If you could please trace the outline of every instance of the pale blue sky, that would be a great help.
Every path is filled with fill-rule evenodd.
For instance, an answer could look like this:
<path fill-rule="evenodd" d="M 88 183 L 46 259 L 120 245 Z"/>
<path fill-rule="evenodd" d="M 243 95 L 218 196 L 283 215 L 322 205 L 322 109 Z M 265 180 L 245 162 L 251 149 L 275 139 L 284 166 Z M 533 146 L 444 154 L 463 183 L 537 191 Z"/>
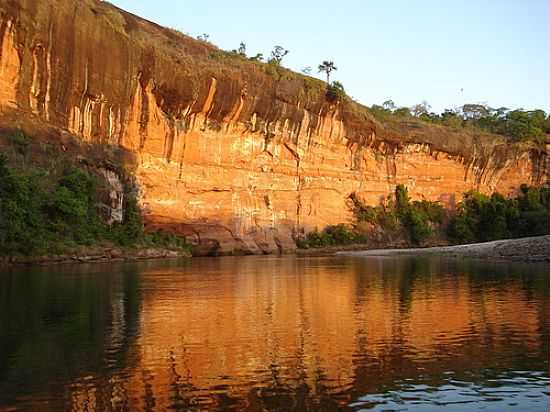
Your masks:
<path fill-rule="evenodd" d="M 409 106 L 426 99 L 436 111 L 468 103 L 487 103 L 492 106 L 529 109 L 541 108 L 550 113 L 550 0 L 377 0 L 312 1 L 308 0 L 111 0 L 117 6 L 163 25 L 171 27 L 195 36 L 207 32 L 212 42 L 224 49 L 234 49 L 244 40 L 250 55 L 260 52 L 267 56 L 274 45 L 281 45 L 291 51 L 282 64 L 297 71 L 308 65 L 314 68 L 323 60 L 334 60 L 339 69 L 333 77 L 343 83 L 349 95 L 367 105 L 378 104 L 392 98 L 398 105 Z"/>

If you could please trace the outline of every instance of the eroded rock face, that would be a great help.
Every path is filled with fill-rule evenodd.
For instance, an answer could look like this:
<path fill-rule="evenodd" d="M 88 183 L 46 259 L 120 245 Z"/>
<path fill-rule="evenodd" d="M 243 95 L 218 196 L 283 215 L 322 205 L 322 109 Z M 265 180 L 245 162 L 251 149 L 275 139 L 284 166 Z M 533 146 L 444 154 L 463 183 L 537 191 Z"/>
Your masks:
<path fill-rule="evenodd" d="M 272 74 L 261 65 L 224 54 L 209 44 L 190 39 L 95 0 L 0 0 L 0 97 L 0 127 L 21 127 L 38 121 L 76 136 L 83 144 L 117 146 L 135 154 L 137 165 L 135 172 L 140 191 L 140 203 L 150 228 L 166 228 L 186 235 L 206 253 L 270 253 L 294 249 L 293 234 L 352 220 L 348 196 L 354 191 L 369 204 L 376 204 L 400 183 L 407 184 L 412 197 L 440 200 L 451 207 L 467 189 L 513 193 L 522 183 L 541 184 L 547 180 L 547 148 L 523 147 L 507 143 L 503 138 L 425 126 L 392 130 L 374 121 L 360 105 L 350 102 L 337 104 L 326 101 L 321 82 L 283 71 Z"/>
<path fill-rule="evenodd" d="M 112 225 L 116 223 L 123 223 L 124 219 L 124 206 L 125 188 L 121 178 L 117 172 L 106 168 L 101 168 L 97 171 L 103 176 L 107 185 L 106 189 L 102 192 L 103 202 L 101 205 L 101 209 L 104 215 L 104 218 L 108 225 Z"/>

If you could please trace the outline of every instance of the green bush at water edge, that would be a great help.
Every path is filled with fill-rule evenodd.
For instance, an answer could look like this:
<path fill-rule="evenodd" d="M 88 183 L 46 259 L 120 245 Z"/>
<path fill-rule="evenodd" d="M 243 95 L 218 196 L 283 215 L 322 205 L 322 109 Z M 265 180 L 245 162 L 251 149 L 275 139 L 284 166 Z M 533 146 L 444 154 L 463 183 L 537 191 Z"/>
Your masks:
<path fill-rule="evenodd" d="M 145 234 L 142 218 L 135 198 L 128 197 L 125 203 L 124 223 L 108 226 L 101 218 L 97 208 L 98 184 L 97 178 L 81 168 L 68 167 L 54 182 L 46 170 L 35 168 L 28 168 L 23 172 L 13 170 L 9 167 L 5 158 L 0 155 L 0 256 L 21 255 L 35 255 L 66 252 L 82 246 L 92 246 L 98 244 L 108 244 L 129 247 L 165 247 L 179 250 L 188 249 L 184 239 L 168 233 Z"/>

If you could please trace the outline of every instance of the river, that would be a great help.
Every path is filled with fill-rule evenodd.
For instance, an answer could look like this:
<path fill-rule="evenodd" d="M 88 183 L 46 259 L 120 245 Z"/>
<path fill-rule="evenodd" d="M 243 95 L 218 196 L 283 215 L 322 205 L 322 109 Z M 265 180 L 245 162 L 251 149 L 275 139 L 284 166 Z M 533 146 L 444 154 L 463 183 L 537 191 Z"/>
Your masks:
<path fill-rule="evenodd" d="M 185 260 L 37 268 L 2 269 L 0 276 L 0 411 L 75 411 L 361 411 L 550 411 L 550 266 L 403 257 L 288 257 L 247 257 L 201 258 Z"/>

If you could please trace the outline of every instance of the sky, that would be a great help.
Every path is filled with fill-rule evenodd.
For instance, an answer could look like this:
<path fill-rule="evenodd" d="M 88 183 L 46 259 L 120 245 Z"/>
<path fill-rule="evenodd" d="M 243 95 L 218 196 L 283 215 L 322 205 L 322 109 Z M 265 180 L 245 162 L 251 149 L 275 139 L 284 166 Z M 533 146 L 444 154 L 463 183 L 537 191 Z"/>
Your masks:
<path fill-rule="evenodd" d="M 300 72 L 306 66 L 314 67 L 313 76 L 324 78 L 315 68 L 324 60 L 333 60 L 338 68 L 332 79 L 342 82 L 348 94 L 365 105 L 380 104 L 391 98 L 398 106 L 411 106 L 426 100 L 437 113 L 467 103 L 481 103 L 496 107 L 533 109 L 538 107 L 550 113 L 550 0 L 342 0 L 336 1 L 316 0 L 110 0 L 117 6 L 147 19 L 194 36 L 207 33 L 211 41 L 222 49 L 236 49 L 241 41 L 246 44 L 248 55 L 262 53 L 268 57 L 274 45 L 280 45 L 291 51 L 282 62 L 284 66 Z"/>

